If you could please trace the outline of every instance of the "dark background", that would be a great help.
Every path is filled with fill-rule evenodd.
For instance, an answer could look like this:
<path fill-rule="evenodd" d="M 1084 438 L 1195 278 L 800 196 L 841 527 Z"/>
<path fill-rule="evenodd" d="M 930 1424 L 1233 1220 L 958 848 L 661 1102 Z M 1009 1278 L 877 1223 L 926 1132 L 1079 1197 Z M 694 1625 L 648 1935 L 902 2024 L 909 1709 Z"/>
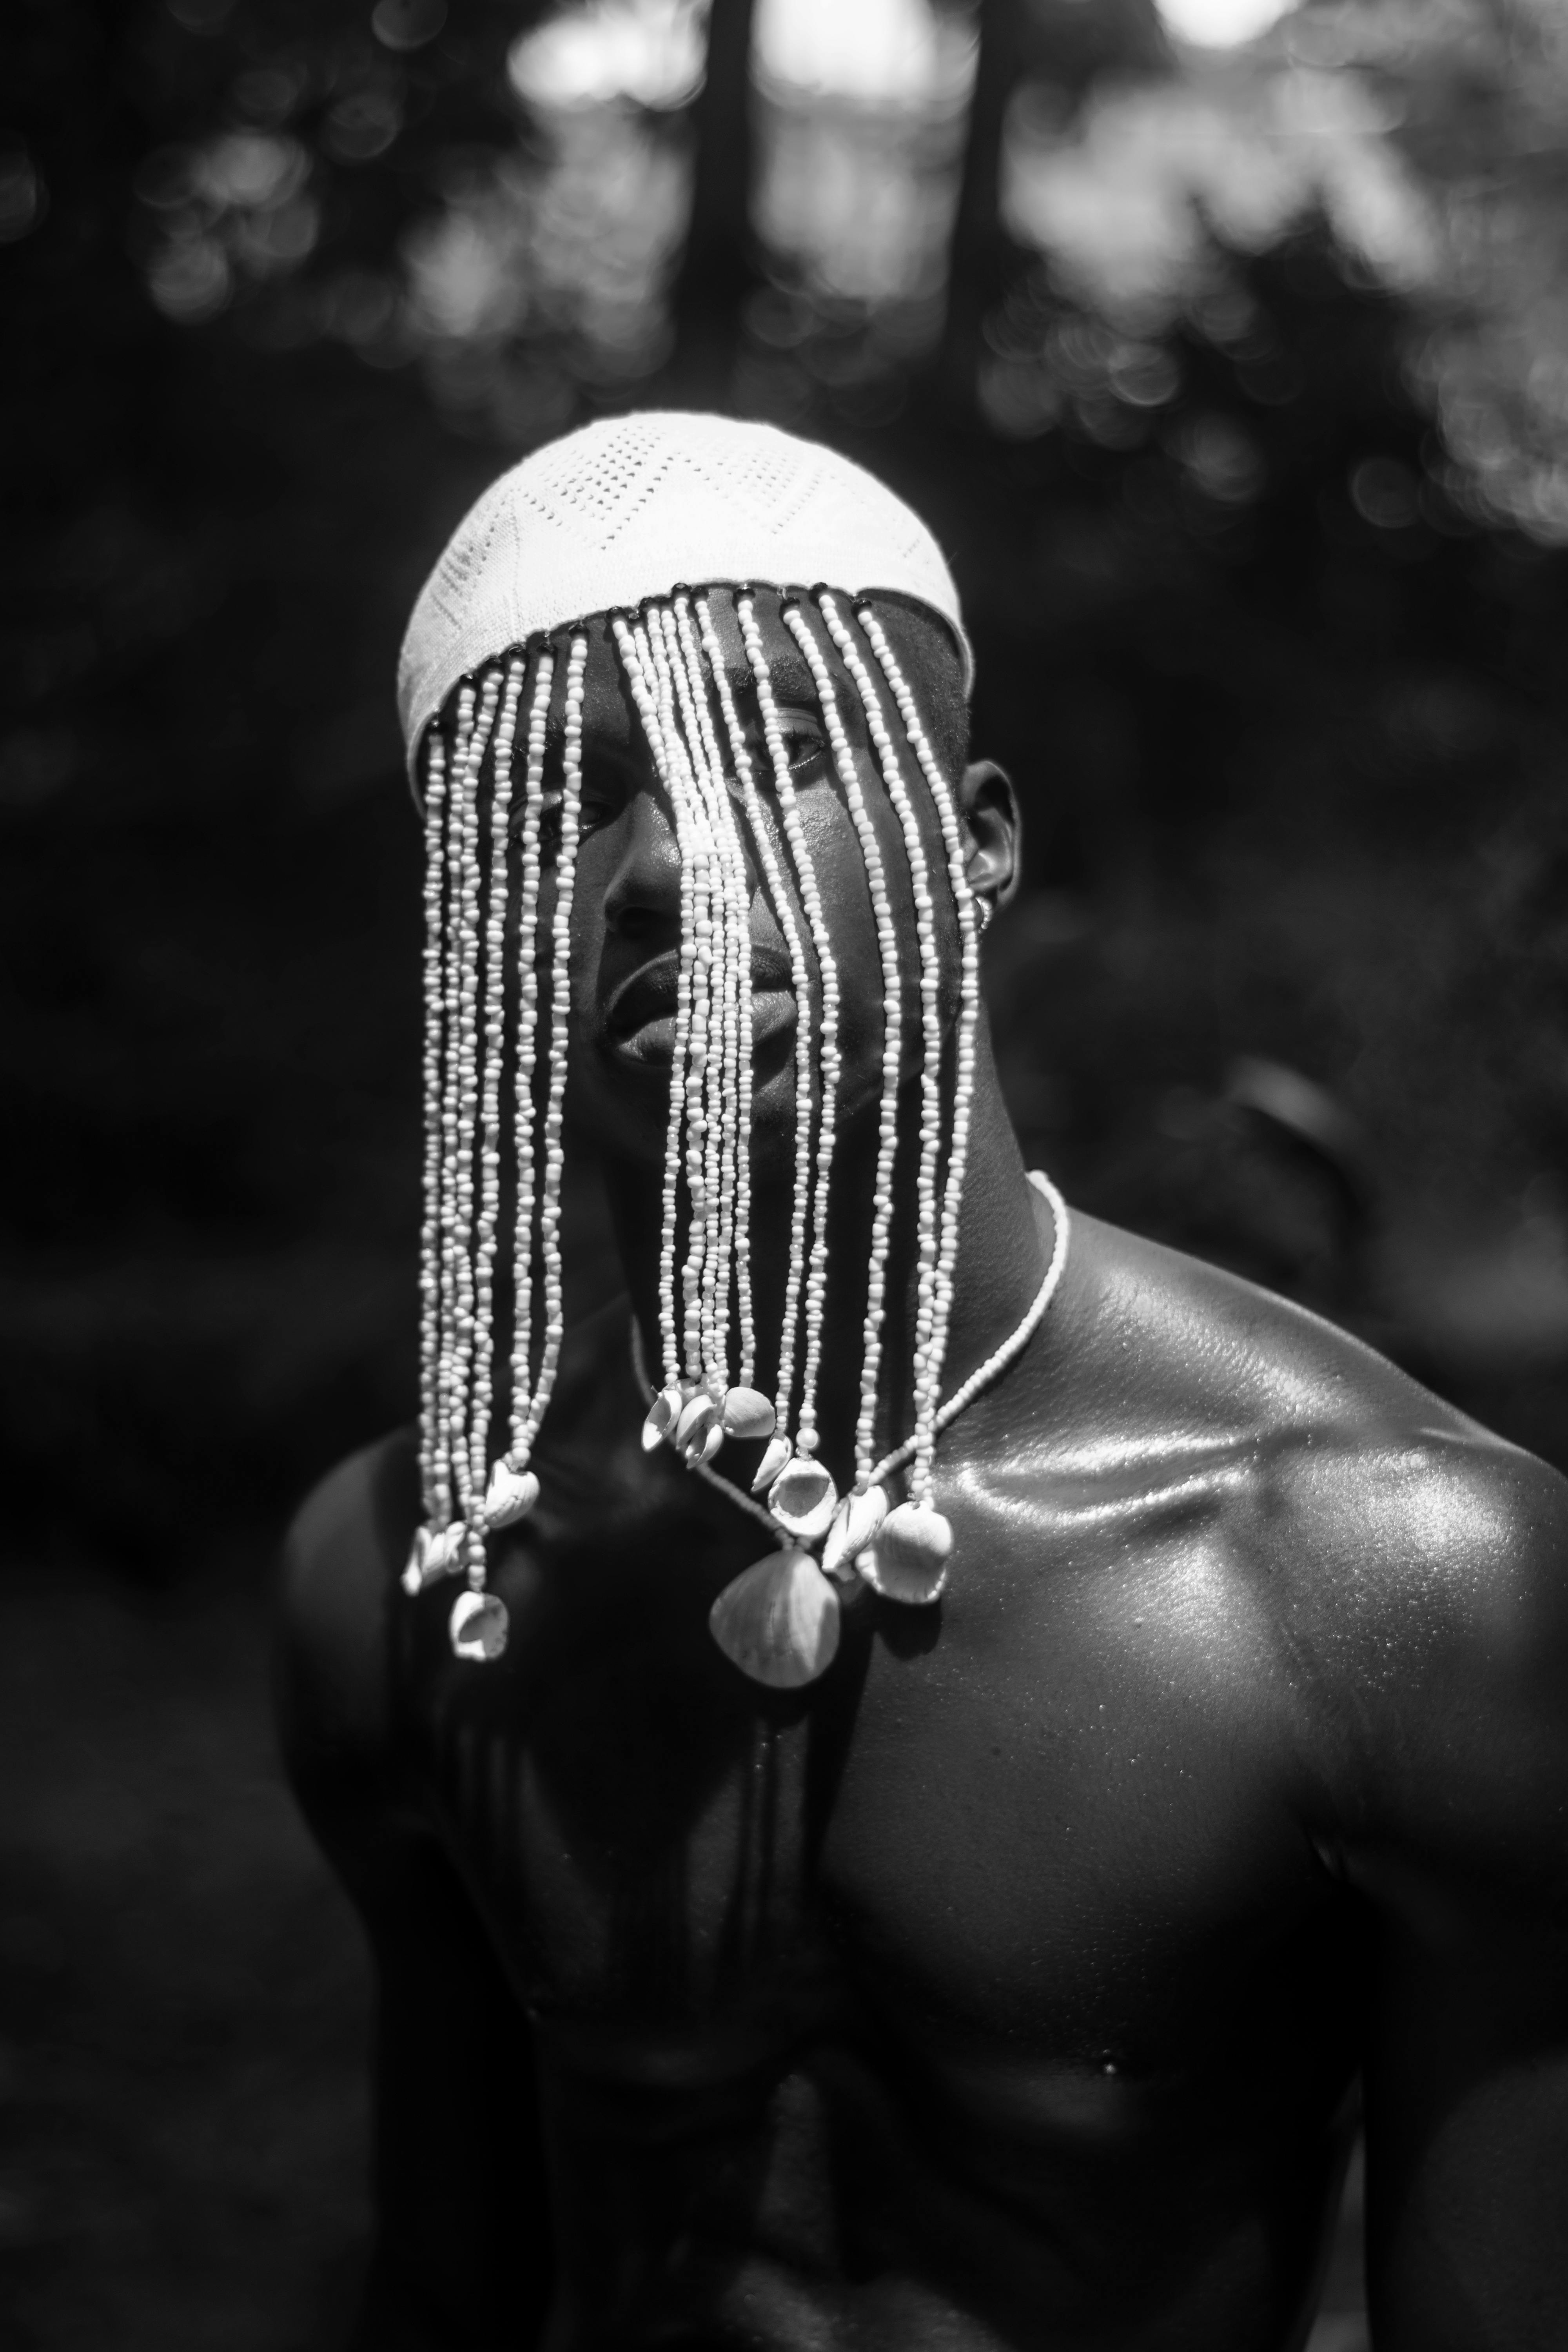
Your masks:
<path fill-rule="evenodd" d="M 643 50 L 614 49 L 615 11 L 578 6 L 587 50 L 515 47 L 543 13 L 525 1 L 17 0 L 0 39 L 0 271 L 5 289 L 0 925 L 5 963 L 1 1415 L 9 1522 L 0 1580 L 0 2315 L 18 2346 L 328 2345 L 363 2237 L 358 1947 L 278 1787 L 265 1712 L 266 1567 L 292 1498 L 341 1453 L 412 1411 L 417 1169 L 418 838 L 402 784 L 391 686 L 401 625 L 422 575 L 470 498 L 510 457 L 592 413 L 663 402 L 756 413 L 837 443 L 914 500 L 950 550 L 979 658 L 974 745 L 1011 766 L 1028 819 L 1027 885 L 986 943 L 1000 1060 L 1026 1144 L 1079 1204 L 1226 1261 L 1340 1318 L 1502 1431 L 1568 1465 L 1568 799 L 1567 323 L 1559 319 L 1568 58 L 1551 5 L 1301 5 L 1241 48 L 1186 47 L 1147 0 L 989 0 L 942 11 L 942 68 L 878 88 L 795 72 L 745 0 L 718 0 L 700 88 L 701 21 L 645 0 Z M 1320 2352 L 1352 2352 L 1354 2281 L 1342 2266 Z M 868 190 L 915 191 L 878 249 Z"/>

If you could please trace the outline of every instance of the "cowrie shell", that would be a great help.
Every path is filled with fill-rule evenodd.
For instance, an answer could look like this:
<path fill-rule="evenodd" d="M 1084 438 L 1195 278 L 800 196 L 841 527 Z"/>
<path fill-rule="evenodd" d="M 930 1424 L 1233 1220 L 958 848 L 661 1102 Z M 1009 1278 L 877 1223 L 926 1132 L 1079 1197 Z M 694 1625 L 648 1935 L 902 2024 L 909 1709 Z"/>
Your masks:
<path fill-rule="evenodd" d="M 906 1502 L 889 1511 L 873 1541 L 859 1556 L 857 1564 L 862 1577 L 880 1596 L 910 1605 L 924 1605 L 938 1600 L 944 1587 L 952 1547 L 952 1525 L 942 1513 Z"/>
<path fill-rule="evenodd" d="M 781 1433 L 774 1435 L 766 1447 L 752 1483 L 752 1493 L 758 1493 L 770 1486 L 791 1457 L 792 1448 L 789 1439 Z"/>
<path fill-rule="evenodd" d="M 669 1434 L 679 1413 L 683 1402 L 680 1390 L 669 1386 L 657 1394 L 643 1423 L 641 1434 L 643 1449 L 650 1453 Z"/>
<path fill-rule="evenodd" d="M 538 1476 L 531 1470 L 517 1472 L 503 1459 L 493 1464 L 482 1511 L 486 1528 L 496 1531 L 513 1525 L 531 1510 L 540 1492 Z"/>
<path fill-rule="evenodd" d="M 458 1595 L 448 1620 L 452 1648 L 458 1658 L 479 1663 L 492 1662 L 506 1650 L 509 1633 L 509 1618 L 504 1604 L 491 1593 L 468 1591 Z"/>
<path fill-rule="evenodd" d="M 456 1572 L 461 1568 L 465 1528 L 460 1521 L 438 1531 L 423 1526 L 416 1530 L 402 1580 L 404 1591 L 413 1597 L 444 1577 Z"/>
<path fill-rule="evenodd" d="M 774 1430 L 775 1416 L 773 1406 L 766 1396 L 753 1388 L 737 1385 L 727 1390 L 723 1403 L 721 1417 L 724 1434 L 741 1440 L 755 1440 L 770 1437 Z"/>
<path fill-rule="evenodd" d="M 794 1549 L 771 1555 L 744 1571 L 720 1593 L 709 1612 L 712 1638 L 734 1665 L 753 1680 L 773 1688 L 796 1688 L 817 1679 L 832 1663 L 839 1643 L 840 1606 L 836 1590 L 806 1552 Z"/>
<path fill-rule="evenodd" d="M 785 1465 L 768 1492 L 768 1507 L 782 1528 L 803 1542 L 811 1542 L 825 1533 L 832 1520 L 838 1499 L 834 1481 L 824 1465 L 810 1457 L 797 1455 Z"/>
<path fill-rule="evenodd" d="M 873 1540 L 886 1516 L 888 1507 L 886 1494 L 880 1486 L 873 1486 L 863 1492 L 852 1493 L 839 1503 L 823 1549 L 822 1565 L 826 1573 L 849 1576 L 859 1553 Z"/>
<path fill-rule="evenodd" d="M 719 1407 L 706 1391 L 699 1391 L 685 1403 L 675 1424 L 674 1442 L 677 1449 L 689 1463 L 693 1459 L 707 1460 L 723 1440 L 719 1420 Z M 716 1442 L 710 1447 L 707 1441 L 717 1432 Z"/>

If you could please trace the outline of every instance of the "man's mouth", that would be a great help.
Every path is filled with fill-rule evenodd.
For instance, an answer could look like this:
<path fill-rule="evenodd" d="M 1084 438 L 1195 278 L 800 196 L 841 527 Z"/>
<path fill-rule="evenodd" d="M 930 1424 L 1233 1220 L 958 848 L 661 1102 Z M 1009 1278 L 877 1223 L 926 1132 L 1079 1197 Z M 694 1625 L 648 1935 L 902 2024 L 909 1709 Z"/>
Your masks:
<path fill-rule="evenodd" d="M 605 1014 L 604 1034 L 616 1056 L 640 1065 L 668 1067 L 674 1054 L 679 981 L 679 951 L 670 950 L 651 960 L 620 983 L 610 997 Z M 795 1008 L 789 964 L 784 958 L 764 948 L 753 950 L 752 961 L 753 1052 L 795 1025 Z"/>

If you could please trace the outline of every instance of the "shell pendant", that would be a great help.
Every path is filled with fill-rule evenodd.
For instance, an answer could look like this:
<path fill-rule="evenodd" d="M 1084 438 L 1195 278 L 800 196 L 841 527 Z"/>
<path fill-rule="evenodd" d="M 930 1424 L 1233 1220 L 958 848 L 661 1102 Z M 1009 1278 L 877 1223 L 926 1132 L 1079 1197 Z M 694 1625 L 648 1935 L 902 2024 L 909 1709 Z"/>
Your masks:
<path fill-rule="evenodd" d="M 859 1556 L 875 1538 L 888 1511 L 887 1495 L 879 1486 L 847 1495 L 838 1505 L 823 1549 L 822 1564 L 826 1571 L 843 1580 L 853 1578 Z"/>
<path fill-rule="evenodd" d="M 443 1577 L 459 1572 L 463 1565 L 466 1528 L 460 1520 L 440 1530 L 421 1526 L 416 1532 L 402 1582 L 405 1592 L 412 1598 Z"/>
<path fill-rule="evenodd" d="M 721 1424 L 726 1436 L 745 1440 L 767 1439 L 773 1435 L 775 1423 L 774 1407 L 767 1397 L 752 1388 L 732 1385 L 726 1391 L 721 1411 Z"/>
<path fill-rule="evenodd" d="M 449 1633 L 453 1651 L 459 1659 L 486 1664 L 499 1657 L 506 1649 L 510 1627 L 507 1608 L 494 1594 L 468 1590 L 458 1595 L 449 1618 Z"/>
<path fill-rule="evenodd" d="M 684 1403 L 680 1390 L 674 1386 L 666 1388 L 655 1395 L 642 1426 L 641 1442 L 644 1452 L 651 1452 L 662 1442 L 671 1437 Z"/>
<path fill-rule="evenodd" d="M 768 1556 L 741 1574 L 718 1595 L 709 1614 L 713 1640 L 735 1666 L 753 1680 L 773 1688 L 795 1688 L 814 1681 L 826 1672 L 838 1649 L 841 1608 L 836 1589 L 806 1552 L 793 1549 Z"/>
<path fill-rule="evenodd" d="M 827 1531 L 839 1500 L 832 1476 L 823 1465 L 808 1456 L 796 1454 L 780 1470 L 768 1493 L 768 1508 L 784 1530 L 802 1543 L 811 1543 Z"/>
<path fill-rule="evenodd" d="M 952 1543 L 952 1525 L 941 1512 L 906 1502 L 887 1512 L 870 1544 L 859 1554 L 857 1564 L 862 1577 L 881 1597 L 911 1605 L 926 1605 L 939 1599 L 945 1585 Z"/>
<path fill-rule="evenodd" d="M 515 1470 L 508 1460 L 499 1460 L 492 1465 L 483 1509 L 484 1527 L 492 1531 L 500 1531 L 515 1524 L 531 1510 L 539 1494 L 539 1478 L 531 1469 Z"/>
<path fill-rule="evenodd" d="M 793 1450 L 790 1439 L 780 1431 L 769 1440 L 752 1482 L 752 1493 L 757 1494 L 771 1486 L 785 1465 L 791 1460 Z"/>
<path fill-rule="evenodd" d="M 720 1407 L 707 1391 L 698 1391 L 684 1404 L 673 1429 L 673 1444 L 688 1465 L 708 1463 L 720 1449 L 724 1434 L 720 1417 Z"/>

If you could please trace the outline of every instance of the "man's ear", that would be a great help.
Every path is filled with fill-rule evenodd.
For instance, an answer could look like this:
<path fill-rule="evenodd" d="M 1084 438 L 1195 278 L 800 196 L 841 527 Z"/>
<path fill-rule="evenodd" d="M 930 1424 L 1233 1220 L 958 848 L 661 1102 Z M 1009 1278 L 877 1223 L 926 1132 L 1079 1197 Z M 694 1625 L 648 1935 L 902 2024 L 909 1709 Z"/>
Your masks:
<path fill-rule="evenodd" d="M 971 887 L 993 913 L 1014 896 L 1021 877 L 1021 821 L 1014 787 L 1006 772 L 993 761 L 978 761 L 966 766 L 960 789 L 959 804 L 969 843 L 964 869 Z"/>

